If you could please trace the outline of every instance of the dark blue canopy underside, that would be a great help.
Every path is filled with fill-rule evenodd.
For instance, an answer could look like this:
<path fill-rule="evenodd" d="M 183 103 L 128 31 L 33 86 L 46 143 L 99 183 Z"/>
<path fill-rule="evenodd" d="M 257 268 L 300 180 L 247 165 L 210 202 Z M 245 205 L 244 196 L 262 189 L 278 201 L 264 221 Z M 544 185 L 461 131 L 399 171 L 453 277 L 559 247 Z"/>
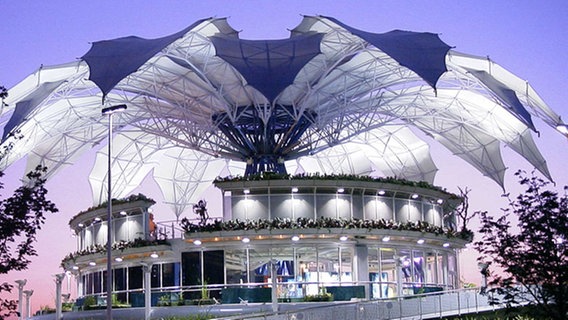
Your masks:
<path fill-rule="evenodd" d="M 331 17 L 325 17 L 353 34 L 363 39 L 388 55 L 402 65 L 412 70 L 434 88 L 440 76 L 447 71 L 445 60 L 446 55 L 451 47 L 441 41 L 437 34 L 429 33 L 424 33 L 396 30 L 380 34 L 363 31 L 353 28 Z"/>
<path fill-rule="evenodd" d="M 216 49 L 216 55 L 232 65 L 246 79 L 247 83 L 259 91 L 271 102 L 287 87 L 292 84 L 299 71 L 313 58 L 320 53 L 320 44 L 323 34 L 315 33 L 311 34 L 305 34 L 288 39 L 278 40 L 244 40 L 221 36 L 215 36 L 210 38 Z"/>
<path fill-rule="evenodd" d="M 218 55 L 238 70 L 252 87 L 256 88 L 271 102 L 288 86 L 292 83 L 298 72 L 314 57 L 320 53 L 320 45 L 323 35 L 315 33 L 307 34 L 292 33 L 290 39 L 276 40 L 239 40 L 237 32 L 228 25 L 224 18 L 213 21 L 222 33 L 211 38 Z M 93 81 L 101 90 L 104 97 L 123 79 L 135 71 L 153 56 L 197 26 L 207 19 L 198 21 L 181 31 L 168 36 L 156 39 L 145 39 L 133 36 L 96 42 L 82 58 L 89 65 L 90 73 L 89 80 Z M 419 33 L 397 30 L 381 34 L 370 33 L 350 27 L 333 18 L 327 18 L 386 53 L 402 65 L 409 68 L 421 77 L 434 88 L 439 77 L 446 71 L 445 56 L 450 47 L 440 40 L 436 34 L 428 33 Z"/>
<path fill-rule="evenodd" d="M 529 112 L 526 109 L 519 100 L 514 90 L 508 88 L 488 73 L 484 71 L 481 71 L 468 69 L 468 71 L 478 79 L 488 88 L 497 95 L 498 98 L 501 102 L 508 110 L 512 114 L 518 118 L 522 122 L 534 131 L 536 131 Z"/>
<path fill-rule="evenodd" d="M 12 115 L 4 127 L 4 129 L 2 137 L 2 141 L 4 141 L 12 131 L 16 127 L 21 124 L 40 103 L 44 100 L 58 87 L 64 82 L 63 80 L 55 82 L 46 82 L 40 85 L 34 92 L 33 96 L 29 96 L 24 100 L 17 102 L 14 111 Z"/>
<path fill-rule="evenodd" d="M 196 22 L 181 31 L 168 36 L 156 39 L 145 39 L 134 36 L 126 37 L 110 40 L 106 40 L 93 43 L 91 48 L 81 59 L 85 61 L 89 66 L 90 74 L 88 79 L 92 81 L 99 87 L 103 94 L 103 98 L 123 79 L 134 72 L 148 60 L 167 46 L 184 35 L 198 25 L 208 19 L 204 19 Z"/>

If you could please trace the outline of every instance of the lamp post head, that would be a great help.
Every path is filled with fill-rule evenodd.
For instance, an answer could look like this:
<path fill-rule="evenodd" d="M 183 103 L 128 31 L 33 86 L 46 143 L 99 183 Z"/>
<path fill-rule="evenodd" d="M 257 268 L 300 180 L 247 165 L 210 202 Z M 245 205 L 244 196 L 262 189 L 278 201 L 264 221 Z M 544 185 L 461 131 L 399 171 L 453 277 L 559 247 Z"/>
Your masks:
<path fill-rule="evenodd" d="M 127 106 L 124 104 L 119 104 L 121 105 L 116 105 L 107 107 L 102 109 L 102 115 L 107 115 L 122 111 L 127 109 Z"/>
<path fill-rule="evenodd" d="M 32 296 L 32 295 L 34 292 L 34 290 L 24 290 L 23 292 L 26 297 L 28 297 Z"/>
<path fill-rule="evenodd" d="M 15 284 L 16 282 L 20 288 L 21 287 L 25 286 L 26 282 L 27 284 L 27 279 L 24 279 L 20 280 L 15 280 Z"/>
<path fill-rule="evenodd" d="M 59 273 L 61 274 L 57 274 L 55 275 L 56 281 L 57 283 L 61 283 L 65 277 L 67 275 L 64 273 Z"/>

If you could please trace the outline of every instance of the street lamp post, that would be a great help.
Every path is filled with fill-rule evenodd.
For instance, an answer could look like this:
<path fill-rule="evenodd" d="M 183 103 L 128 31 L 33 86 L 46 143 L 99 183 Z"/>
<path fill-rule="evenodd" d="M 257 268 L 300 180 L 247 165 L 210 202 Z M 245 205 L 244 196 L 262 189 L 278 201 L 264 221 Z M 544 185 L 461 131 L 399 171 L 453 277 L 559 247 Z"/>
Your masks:
<path fill-rule="evenodd" d="M 108 115 L 109 122 L 108 135 L 108 170 L 107 175 L 108 179 L 107 192 L 108 190 L 107 219 L 107 243 L 106 247 L 107 255 L 107 264 L 106 287 L 107 291 L 106 306 L 106 320 L 112 320 L 112 240 L 112 180 L 111 176 L 112 156 L 112 134 L 113 128 L 112 117 L 114 113 L 125 110 L 127 106 L 123 104 L 102 108 L 102 116 Z"/>
<path fill-rule="evenodd" d="M 26 290 L 22 292 L 24 293 L 26 300 L 26 314 L 25 319 L 28 319 L 30 316 L 31 312 L 31 308 L 30 299 L 34 291 L 32 290 Z"/>
<path fill-rule="evenodd" d="M 65 273 L 55 274 L 56 290 L 56 315 L 55 320 L 61 320 L 62 318 L 62 304 L 61 297 L 62 287 L 62 283 L 66 275 Z"/>
<path fill-rule="evenodd" d="M 23 319 L 22 306 L 23 300 L 22 302 L 23 296 L 23 289 L 26 283 L 27 283 L 27 279 L 22 279 L 24 280 L 18 280 L 14 281 L 18 284 L 18 319 L 22 320 Z"/>

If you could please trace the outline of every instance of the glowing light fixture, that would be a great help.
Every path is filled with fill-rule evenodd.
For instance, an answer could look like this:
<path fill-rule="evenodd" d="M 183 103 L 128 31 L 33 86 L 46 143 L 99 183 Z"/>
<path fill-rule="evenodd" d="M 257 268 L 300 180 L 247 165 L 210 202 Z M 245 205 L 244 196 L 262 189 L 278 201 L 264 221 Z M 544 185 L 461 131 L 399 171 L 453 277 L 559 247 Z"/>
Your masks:
<path fill-rule="evenodd" d="M 386 236 L 382 238 L 383 243 L 384 242 L 386 242 L 390 241 L 390 237 L 388 236 Z"/>
<path fill-rule="evenodd" d="M 450 244 L 449 243 L 445 243 L 444 242 L 443 247 L 446 248 L 450 247 Z"/>
<path fill-rule="evenodd" d="M 345 191 L 344 188 L 338 188 L 337 191 L 339 193 L 343 193 Z"/>
<path fill-rule="evenodd" d="M 249 194 L 250 193 L 250 189 L 244 189 L 243 192 L 245 194 Z"/>
<path fill-rule="evenodd" d="M 420 196 L 417 194 L 412 194 L 411 198 L 414 199 L 416 199 Z"/>
<path fill-rule="evenodd" d="M 96 262 L 92 261 L 90 263 L 89 261 L 89 266 L 96 266 Z"/>
<path fill-rule="evenodd" d="M 292 235 L 291 240 L 295 242 L 300 240 L 300 237 L 298 236 L 293 236 Z"/>
<path fill-rule="evenodd" d="M 123 258 L 121 257 L 116 257 L 115 260 L 117 262 L 122 262 L 123 260 Z"/>
<path fill-rule="evenodd" d="M 378 195 L 385 195 L 386 191 L 384 190 L 379 190 L 378 193 Z"/>
<path fill-rule="evenodd" d="M 159 257 L 159 255 L 155 252 L 154 252 L 149 256 L 154 259 L 155 259 Z"/>
<path fill-rule="evenodd" d="M 127 215 L 127 212 L 126 211 L 122 211 L 121 210 L 120 215 L 125 216 Z"/>
<path fill-rule="evenodd" d="M 348 239 L 348 237 L 346 236 L 342 236 L 338 239 L 341 241 L 347 241 Z"/>
<path fill-rule="evenodd" d="M 294 193 L 298 192 L 298 188 L 296 187 L 294 187 L 290 190 Z"/>
<path fill-rule="evenodd" d="M 199 240 L 194 240 L 193 243 L 194 245 L 198 246 L 202 244 L 203 243 Z"/>
<path fill-rule="evenodd" d="M 417 239 L 417 244 L 422 244 L 426 241 L 423 239 L 419 239 L 418 241 Z"/>
<path fill-rule="evenodd" d="M 246 237 L 241 240 L 243 243 L 249 243 L 250 241 L 250 239 Z"/>

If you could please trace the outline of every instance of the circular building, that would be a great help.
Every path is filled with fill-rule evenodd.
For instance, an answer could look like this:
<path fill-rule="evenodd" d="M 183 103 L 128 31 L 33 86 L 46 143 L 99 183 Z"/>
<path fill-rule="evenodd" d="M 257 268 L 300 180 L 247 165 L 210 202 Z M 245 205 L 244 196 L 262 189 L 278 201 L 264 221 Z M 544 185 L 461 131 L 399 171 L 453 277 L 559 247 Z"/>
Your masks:
<path fill-rule="evenodd" d="M 115 204 L 117 215 L 112 229 L 118 242 L 114 257 L 114 290 L 122 301 L 138 306 L 142 306 L 144 267 L 150 265 L 148 269 L 155 305 L 161 300 L 178 303 L 183 296 L 183 303 L 197 303 L 205 296 L 223 303 L 271 302 L 273 287 L 280 301 L 310 301 L 323 298 L 338 301 L 355 299 L 376 299 L 458 288 L 457 250 L 471 240 L 471 232 L 457 232 L 454 212 L 463 199 L 428 184 L 394 179 L 378 179 L 354 176 L 296 176 L 267 174 L 262 176 L 216 180 L 215 184 L 223 193 L 223 219 L 183 219 L 180 224 L 184 232 L 170 238 L 166 226 L 159 227 L 153 234 L 150 218 L 150 199 L 135 198 Z M 103 209 L 98 208 L 78 214 L 69 224 L 78 234 L 80 252 L 63 260 L 67 270 L 78 270 L 81 296 L 102 296 L 105 292 L 104 275 L 106 271 L 104 250 L 95 250 L 106 242 L 106 228 Z"/>

